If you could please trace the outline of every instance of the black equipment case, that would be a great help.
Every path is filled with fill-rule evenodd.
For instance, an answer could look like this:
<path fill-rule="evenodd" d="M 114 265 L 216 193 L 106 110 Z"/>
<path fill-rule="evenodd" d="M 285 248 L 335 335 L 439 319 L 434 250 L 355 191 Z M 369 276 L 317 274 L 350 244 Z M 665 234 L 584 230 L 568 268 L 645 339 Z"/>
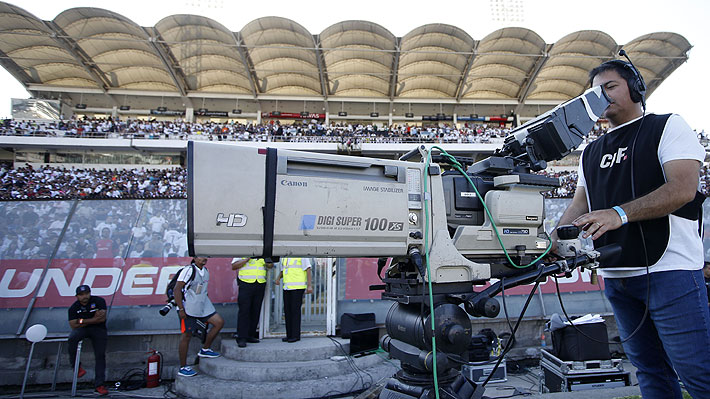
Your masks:
<path fill-rule="evenodd" d="M 376 325 L 375 313 L 363 313 L 359 314 L 349 313 L 344 313 L 341 317 L 340 328 L 341 338 L 351 338 L 351 332 L 355 330 L 360 330 L 375 327 Z"/>

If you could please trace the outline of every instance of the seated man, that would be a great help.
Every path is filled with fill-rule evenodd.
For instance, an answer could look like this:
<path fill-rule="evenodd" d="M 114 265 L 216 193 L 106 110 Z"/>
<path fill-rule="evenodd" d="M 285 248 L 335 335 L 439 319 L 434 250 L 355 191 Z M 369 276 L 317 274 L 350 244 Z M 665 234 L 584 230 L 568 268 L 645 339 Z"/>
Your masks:
<path fill-rule="evenodd" d="M 105 354 L 107 342 L 106 311 L 106 303 L 103 298 L 91 295 L 91 291 L 89 285 L 81 285 L 75 289 L 77 301 L 68 309 L 68 316 L 69 324 L 72 329 L 68 339 L 69 346 L 70 363 L 74 369 L 78 343 L 85 338 L 91 339 L 95 357 L 95 376 L 94 381 L 95 391 L 102 396 L 108 394 L 108 390 L 104 387 L 105 373 Z M 81 377 L 87 373 L 79 364 L 77 377 Z"/>

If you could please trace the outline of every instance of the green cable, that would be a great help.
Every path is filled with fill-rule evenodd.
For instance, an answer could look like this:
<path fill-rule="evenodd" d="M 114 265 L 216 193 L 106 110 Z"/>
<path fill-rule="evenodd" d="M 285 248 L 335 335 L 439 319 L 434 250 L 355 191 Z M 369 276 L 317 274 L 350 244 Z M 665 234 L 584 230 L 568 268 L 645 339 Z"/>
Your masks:
<path fill-rule="evenodd" d="M 428 284 L 430 308 L 431 325 L 432 333 L 433 374 L 434 378 L 435 398 L 439 399 L 438 376 L 436 350 L 434 309 L 433 300 L 433 293 L 429 257 L 428 240 L 430 220 L 428 206 L 431 196 L 427 197 L 428 190 L 427 179 L 429 166 L 431 162 L 431 151 L 428 151 L 425 164 L 424 177 L 424 212 L 425 216 L 424 243 L 424 249 L 428 280 Z"/>
<path fill-rule="evenodd" d="M 431 277 L 431 271 L 429 257 L 428 239 L 430 226 L 429 211 L 429 202 L 431 198 L 427 196 L 428 190 L 428 172 L 431 161 L 431 150 L 428 150 L 426 160 L 424 174 L 424 213 L 425 217 L 424 234 L 424 247 L 426 267 L 427 268 L 430 311 L 432 334 L 432 347 L 433 363 L 434 385 L 436 399 L 439 399 L 438 377 L 436 353 L 435 326 L 433 299 L 433 291 Z M 510 257 L 508 252 L 503 243 L 497 227 L 491 214 L 483 198 L 468 175 L 463 169 L 461 164 L 454 157 L 438 146 L 433 146 L 432 149 L 437 149 L 449 160 L 450 164 L 464 176 L 476 193 L 492 225 L 499 243 L 509 263 L 516 268 L 526 268 L 536 263 L 548 254 L 552 246 L 552 242 L 550 236 L 546 233 L 548 241 L 548 246 L 543 254 L 527 265 L 523 266 L 517 265 Z"/>
<path fill-rule="evenodd" d="M 437 149 L 448 159 L 451 165 L 463 175 L 474 190 L 482 205 L 492 225 L 499 243 L 507 259 L 512 266 L 516 268 L 526 268 L 536 263 L 542 259 L 548 254 L 552 247 L 552 242 L 550 237 L 546 232 L 546 237 L 548 241 L 548 245 L 545 251 L 537 258 L 530 263 L 524 266 L 518 265 L 511 259 L 507 250 L 504 245 L 493 218 L 483 198 L 468 175 L 463 169 L 461 164 L 453 156 L 449 154 L 443 149 L 437 146 L 433 146 L 432 149 Z"/>

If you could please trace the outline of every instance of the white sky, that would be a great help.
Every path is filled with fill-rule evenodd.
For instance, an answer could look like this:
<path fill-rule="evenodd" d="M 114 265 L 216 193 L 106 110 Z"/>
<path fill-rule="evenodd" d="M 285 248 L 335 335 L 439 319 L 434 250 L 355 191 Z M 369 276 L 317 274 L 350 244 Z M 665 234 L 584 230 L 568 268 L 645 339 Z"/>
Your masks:
<path fill-rule="evenodd" d="M 685 37 L 693 47 L 689 54 L 689 60 L 667 78 L 647 101 L 648 112 L 663 113 L 673 112 L 681 114 L 693 129 L 710 131 L 707 96 L 710 86 L 710 0 L 647 0 L 643 1 L 605 0 L 470 0 L 466 1 L 440 0 L 421 1 L 381 0 L 333 1 L 302 0 L 296 1 L 274 0 L 241 1 L 235 0 L 95 0 L 87 1 L 51 0 L 10 1 L 44 20 L 51 20 L 64 10 L 76 7 L 92 7 L 103 8 L 122 14 L 142 26 L 153 26 L 164 17 L 175 14 L 198 14 L 214 19 L 233 31 L 239 31 L 252 20 L 267 16 L 278 16 L 292 19 L 315 35 L 334 23 L 346 20 L 366 20 L 380 24 L 400 38 L 416 27 L 431 23 L 444 23 L 460 27 L 478 41 L 501 27 L 520 26 L 536 31 L 547 43 L 553 43 L 570 33 L 580 30 L 598 30 L 608 33 L 620 45 L 645 34 L 664 31 L 677 33 Z M 0 67 L 0 117 L 10 117 L 10 98 L 29 98 L 29 93 L 8 73 Z M 523 21 L 517 22 L 496 21 L 491 18 L 491 5 L 497 1 L 522 4 L 524 11 Z"/>

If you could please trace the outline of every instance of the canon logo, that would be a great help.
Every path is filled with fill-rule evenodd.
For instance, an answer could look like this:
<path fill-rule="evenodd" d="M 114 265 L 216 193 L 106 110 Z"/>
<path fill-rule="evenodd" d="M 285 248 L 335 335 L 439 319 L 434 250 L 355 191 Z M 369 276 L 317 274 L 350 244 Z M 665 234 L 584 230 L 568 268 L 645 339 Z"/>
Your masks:
<path fill-rule="evenodd" d="M 284 186 L 297 187 L 307 187 L 307 182 L 299 181 L 281 180 L 280 184 Z"/>

